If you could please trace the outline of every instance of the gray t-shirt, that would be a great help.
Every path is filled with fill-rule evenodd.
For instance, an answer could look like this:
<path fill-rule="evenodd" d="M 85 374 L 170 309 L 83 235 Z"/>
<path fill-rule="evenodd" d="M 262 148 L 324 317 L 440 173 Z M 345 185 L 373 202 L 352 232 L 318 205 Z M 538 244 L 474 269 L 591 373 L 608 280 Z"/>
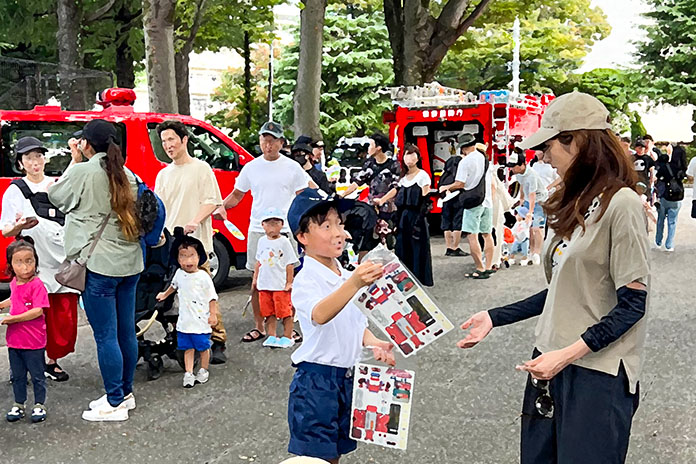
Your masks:
<path fill-rule="evenodd" d="M 647 222 L 640 197 L 630 188 L 621 188 L 612 198 L 603 216 L 598 220 L 601 207 L 591 207 L 584 232 L 578 226 L 569 239 L 563 239 L 564 243 L 558 247 L 561 237 L 550 232 L 544 247 L 544 264 L 549 287 L 546 302 L 535 331 L 537 349 L 543 353 L 564 348 L 578 341 L 583 333 L 611 311 L 617 304 L 617 290 L 635 281 L 643 283 L 649 288 L 650 273 Z M 627 372 L 630 393 L 635 393 L 643 362 L 643 349 L 647 318 L 643 317 L 624 335 L 600 351 L 588 354 L 572 364 L 617 376 L 622 361 Z"/>
<path fill-rule="evenodd" d="M 528 166 L 524 173 L 518 174 L 516 176 L 517 181 L 519 182 L 523 192 L 525 200 L 529 202 L 529 196 L 532 192 L 536 192 L 536 202 L 542 203 L 548 199 L 548 195 L 547 186 L 536 171 Z"/>

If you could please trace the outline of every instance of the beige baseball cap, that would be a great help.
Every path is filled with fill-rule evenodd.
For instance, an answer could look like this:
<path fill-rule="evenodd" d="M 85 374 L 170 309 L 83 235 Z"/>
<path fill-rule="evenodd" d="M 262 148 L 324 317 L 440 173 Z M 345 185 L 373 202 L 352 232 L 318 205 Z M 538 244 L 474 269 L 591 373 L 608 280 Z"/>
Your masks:
<path fill-rule="evenodd" d="M 596 98 L 585 93 L 575 91 L 555 98 L 547 107 L 542 117 L 541 126 L 538 131 L 517 145 L 521 149 L 526 150 L 536 147 L 548 141 L 562 132 L 581 130 L 599 130 L 610 129 L 612 125 L 608 122 L 609 112 L 603 103 Z"/>

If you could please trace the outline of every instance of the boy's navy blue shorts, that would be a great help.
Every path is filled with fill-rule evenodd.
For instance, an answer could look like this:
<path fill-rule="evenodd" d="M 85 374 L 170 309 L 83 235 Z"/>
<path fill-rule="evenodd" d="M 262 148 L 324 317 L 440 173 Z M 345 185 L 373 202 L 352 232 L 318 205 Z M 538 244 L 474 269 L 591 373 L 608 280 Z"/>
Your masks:
<path fill-rule="evenodd" d="M 350 438 L 350 428 L 353 382 L 352 370 L 318 364 L 303 362 L 298 365 L 289 389 L 288 417 L 290 436 L 288 451 L 293 454 L 331 460 L 353 451 L 357 448 L 357 443 Z"/>
<path fill-rule="evenodd" d="M 195 334 L 180 332 L 177 331 L 177 349 L 184 351 L 192 349 L 199 352 L 206 351 L 211 347 L 211 333 Z"/>

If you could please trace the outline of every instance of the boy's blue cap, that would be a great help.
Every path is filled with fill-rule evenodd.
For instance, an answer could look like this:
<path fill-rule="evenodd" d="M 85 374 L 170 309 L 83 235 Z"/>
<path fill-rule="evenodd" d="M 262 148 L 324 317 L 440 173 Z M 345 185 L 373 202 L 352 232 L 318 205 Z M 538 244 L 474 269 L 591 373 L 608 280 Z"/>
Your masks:
<path fill-rule="evenodd" d="M 522 217 L 525 218 L 529 212 L 529 210 L 528 208 L 524 206 L 521 206 L 516 209 L 517 214 Z"/>
<path fill-rule="evenodd" d="M 328 197 L 321 194 L 319 190 L 307 188 L 295 197 L 289 209 L 287 217 L 289 226 L 294 235 L 299 231 L 301 219 L 312 212 L 316 208 L 327 203 L 331 203 L 337 210 L 339 214 L 348 210 L 355 204 L 355 200 L 349 200 L 341 198 Z"/>

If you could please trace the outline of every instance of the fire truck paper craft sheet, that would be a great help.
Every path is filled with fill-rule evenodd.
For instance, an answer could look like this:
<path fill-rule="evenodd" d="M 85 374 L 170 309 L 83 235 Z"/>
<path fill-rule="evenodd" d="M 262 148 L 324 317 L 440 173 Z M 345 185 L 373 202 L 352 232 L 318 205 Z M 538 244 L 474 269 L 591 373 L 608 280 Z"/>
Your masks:
<path fill-rule="evenodd" d="M 361 363 L 355 366 L 351 426 L 351 437 L 356 440 L 386 447 L 406 450 L 407 444 L 415 372 L 389 367 L 381 367 Z"/>
<path fill-rule="evenodd" d="M 375 324 L 387 335 L 402 354 L 407 358 L 453 329 L 453 325 L 435 304 L 415 278 L 399 260 L 395 255 L 380 245 L 367 255 L 365 259 L 382 263 L 384 267 L 384 276 L 357 294 L 353 301 L 367 316 Z"/>

